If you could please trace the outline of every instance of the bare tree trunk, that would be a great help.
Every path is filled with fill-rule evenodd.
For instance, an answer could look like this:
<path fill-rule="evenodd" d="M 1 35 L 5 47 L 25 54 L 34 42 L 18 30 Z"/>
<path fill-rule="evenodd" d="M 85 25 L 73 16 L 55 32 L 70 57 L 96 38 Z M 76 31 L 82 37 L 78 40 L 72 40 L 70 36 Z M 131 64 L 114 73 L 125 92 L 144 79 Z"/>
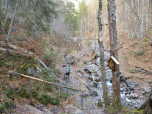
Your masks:
<path fill-rule="evenodd" d="M 117 38 L 116 25 L 116 21 L 115 10 L 116 12 L 115 0 L 107 0 L 108 16 L 109 24 L 109 28 L 110 42 L 111 56 L 113 56 L 117 59 L 115 60 L 118 60 L 117 42 Z M 113 79 L 113 98 L 112 103 L 115 105 L 121 105 L 120 92 L 120 78 L 119 73 L 120 75 L 119 69 L 119 65 L 115 65 L 115 69 L 113 71 L 112 69 Z"/>
<path fill-rule="evenodd" d="M 11 21 L 9 29 L 7 36 L 5 40 L 6 45 L 8 45 L 8 41 L 10 37 L 11 33 L 12 25 L 13 25 L 14 19 L 17 9 L 19 1 L 20 0 L 17 0 L 15 9 L 14 10 L 12 17 L 11 16 Z M 9 51 L 7 46 L 7 55 L 9 55 Z"/>
<path fill-rule="evenodd" d="M 6 22 L 7 18 L 7 14 L 8 10 L 9 0 L 6 0 L 7 5 L 6 6 L 6 10 L 5 17 L 5 21 L 3 26 L 3 30 L 4 29 Z"/>
<path fill-rule="evenodd" d="M 146 0 L 146 37 L 148 38 L 148 42 L 150 45 L 152 41 L 150 41 L 149 36 L 149 0 Z"/>
<path fill-rule="evenodd" d="M 95 51 L 96 49 L 96 31 L 97 21 L 96 23 L 97 16 L 97 12 L 96 10 L 95 22 Z"/>
<path fill-rule="evenodd" d="M 99 16 L 98 21 L 98 30 L 99 36 L 97 37 L 99 37 L 98 41 L 100 52 L 100 70 L 102 74 L 101 78 L 103 90 L 103 95 L 105 103 L 105 107 L 106 107 L 110 105 L 110 100 L 109 100 L 107 87 L 106 80 L 106 75 L 104 63 L 104 49 L 102 37 L 102 24 L 101 20 L 102 16 L 102 0 L 99 0 L 99 5 L 98 18 Z"/>
<path fill-rule="evenodd" d="M 140 31 L 141 35 L 141 39 L 143 39 L 143 30 L 144 18 L 144 2 L 145 1 L 141 0 L 141 33 Z"/>
<path fill-rule="evenodd" d="M 19 1 L 20 0 L 17 0 L 15 9 L 14 10 L 13 14 L 11 18 L 11 21 L 8 33 L 6 39 L 8 43 L 8 41 L 9 37 L 11 33 L 12 26 L 14 21 L 14 19 L 17 9 Z"/>

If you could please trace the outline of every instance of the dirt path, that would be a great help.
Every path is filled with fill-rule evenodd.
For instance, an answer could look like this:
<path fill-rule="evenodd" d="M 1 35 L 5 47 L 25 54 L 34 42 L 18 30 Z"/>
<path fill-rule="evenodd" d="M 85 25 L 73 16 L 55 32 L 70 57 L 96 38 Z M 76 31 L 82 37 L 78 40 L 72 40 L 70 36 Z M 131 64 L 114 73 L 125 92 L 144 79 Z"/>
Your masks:
<path fill-rule="evenodd" d="M 82 63 L 83 61 L 87 59 L 87 60 L 92 59 L 93 55 L 90 53 L 92 53 L 92 49 L 85 46 L 84 45 L 82 51 L 78 52 L 80 53 L 75 52 L 71 53 L 76 55 L 74 56 L 78 59 L 77 60 L 81 59 L 80 60 L 76 65 L 72 66 L 70 66 L 71 70 L 70 77 L 70 81 L 66 82 L 65 83 L 66 86 L 69 86 L 74 88 L 79 89 L 85 92 L 87 90 L 85 85 L 81 82 L 84 81 L 88 81 L 84 78 L 83 78 L 79 72 L 80 71 L 84 72 L 83 67 L 84 67 L 84 63 Z M 78 96 L 78 97 L 74 99 L 74 104 L 81 109 L 81 111 L 85 114 L 107 114 L 104 112 L 104 108 L 101 108 L 97 107 L 89 97 L 83 97 L 83 109 L 81 106 L 82 97 L 80 96 Z M 59 68 L 62 73 L 62 78 L 61 76 L 62 80 L 64 77 L 65 67 L 62 67 L 62 65 L 60 65 Z M 77 92 L 74 94 L 81 94 L 81 92 Z M 90 56 L 85 56 L 87 54 Z"/>

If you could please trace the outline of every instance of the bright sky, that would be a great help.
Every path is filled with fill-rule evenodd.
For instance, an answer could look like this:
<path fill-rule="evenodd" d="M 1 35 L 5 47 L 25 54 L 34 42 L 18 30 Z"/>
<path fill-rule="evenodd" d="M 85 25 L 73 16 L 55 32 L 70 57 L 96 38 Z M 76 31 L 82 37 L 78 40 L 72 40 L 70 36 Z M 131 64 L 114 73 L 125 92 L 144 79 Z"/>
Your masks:
<path fill-rule="evenodd" d="M 69 0 L 71 1 L 75 4 L 75 8 L 78 8 L 79 1 L 80 2 L 83 0 Z M 87 5 L 91 0 L 86 0 Z"/>

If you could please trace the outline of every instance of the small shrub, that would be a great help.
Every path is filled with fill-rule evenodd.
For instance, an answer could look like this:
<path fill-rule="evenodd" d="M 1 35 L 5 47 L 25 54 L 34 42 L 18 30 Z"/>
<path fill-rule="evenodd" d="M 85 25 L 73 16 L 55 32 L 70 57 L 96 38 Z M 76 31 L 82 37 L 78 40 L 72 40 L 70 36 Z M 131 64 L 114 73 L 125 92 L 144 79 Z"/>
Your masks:
<path fill-rule="evenodd" d="M 148 38 L 146 38 L 142 41 L 145 42 L 149 41 L 148 40 Z"/>
<path fill-rule="evenodd" d="M 62 74 L 61 73 L 61 71 L 55 68 L 54 67 L 53 71 L 55 74 L 56 75 Z"/>
<path fill-rule="evenodd" d="M 129 53 L 130 55 L 134 54 L 134 53 L 130 51 Z"/>
<path fill-rule="evenodd" d="M 54 49 L 51 45 L 50 51 L 53 51 Z"/>
<path fill-rule="evenodd" d="M 145 44 L 145 47 L 148 47 L 149 45 L 150 44 Z"/>
<path fill-rule="evenodd" d="M 134 70 L 129 70 L 129 73 L 136 73 L 136 71 Z"/>
<path fill-rule="evenodd" d="M 148 62 L 149 61 L 145 59 L 144 62 Z"/>
<path fill-rule="evenodd" d="M 5 106 L 3 102 L 0 102 L 0 112 L 5 111 Z"/>

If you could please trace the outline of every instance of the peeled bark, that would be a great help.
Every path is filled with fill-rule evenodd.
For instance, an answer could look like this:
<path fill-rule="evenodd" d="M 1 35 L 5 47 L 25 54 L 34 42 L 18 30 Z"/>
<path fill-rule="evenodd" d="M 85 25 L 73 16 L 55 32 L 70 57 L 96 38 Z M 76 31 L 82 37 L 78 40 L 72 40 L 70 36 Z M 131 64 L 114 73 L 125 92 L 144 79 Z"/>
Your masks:
<path fill-rule="evenodd" d="M 118 62 L 118 57 L 117 42 L 117 38 L 116 25 L 116 21 L 115 10 L 116 12 L 115 0 L 107 0 L 108 16 L 109 24 L 109 28 L 110 42 L 111 56 L 115 57 L 115 58 Z M 113 79 L 113 98 L 112 103 L 115 105 L 121 105 L 120 92 L 120 78 L 119 65 L 115 65 L 115 69 L 113 71 L 112 69 Z"/>
<path fill-rule="evenodd" d="M 103 95 L 105 103 L 105 107 L 109 106 L 110 104 L 110 100 L 109 100 L 107 87 L 106 80 L 106 75 L 104 63 L 104 49 L 102 37 L 102 24 L 101 20 L 102 14 L 102 0 L 99 0 L 99 5 L 98 18 L 99 16 L 98 20 L 98 24 L 99 36 L 97 37 L 99 37 L 98 41 L 100 52 L 100 70 L 102 74 L 101 78 L 103 90 Z"/>

